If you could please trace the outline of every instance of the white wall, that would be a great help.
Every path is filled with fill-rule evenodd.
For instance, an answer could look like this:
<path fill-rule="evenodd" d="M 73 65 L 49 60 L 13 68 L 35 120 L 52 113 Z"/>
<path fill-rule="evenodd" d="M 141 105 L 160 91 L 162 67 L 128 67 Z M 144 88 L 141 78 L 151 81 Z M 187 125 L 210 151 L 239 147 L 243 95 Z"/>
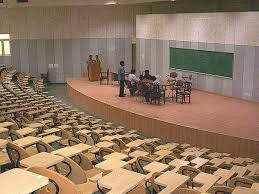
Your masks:
<path fill-rule="evenodd" d="M 136 34 L 137 38 L 152 39 L 174 40 L 183 41 L 199 42 L 214 43 L 227 44 L 244 45 L 259 46 L 259 12 L 238 12 L 222 13 L 216 12 L 218 13 L 195 13 L 173 14 L 159 14 L 141 15 L 137 16 L 136 29 Z"/>
<path fill-rule="evenodd" d="M 117 71 L 118 65 L 120 60 L 125 60 L 128 70 L 131 68 L 132 59 L 131 48 L 131 39 L 135 34 L 135 17 L 137 13 L 148 13 L 150 9 L 145 6 L 139 5 L 137 6 L 131 5 L 123 6 L 81 6 L 59 7 L 39 7 L 17 8 L 0 8 L 0 33 L 10 33 L 11 37 L 11 57 L 0 57 L 0 63 L 14 66 L 20 71 L 29 71 L 34 74 L 46 73 L 48 69 L 48 64 L 59 64 L 59 76 L 55 81 L 64 83 L 64 79 L 71 76 L 80 77 L 85 68 L 84 66 L 89 54 L 99 54 L 105 66 L 112 71 Z"/>
<path fill-rule="evenodd" d="M 259 101 L 259 21 L 259 12 L 236 12 L 234 13 L 197 13 L 175 14 L 141 15 L 137 16 L 136 25 L 137 47 L 137 66 L 139 70 L 149 69 L 154 74 L 158 74 L 164 76 L 168 75 L 170 71 L 176 71 L 169 68 L 169 53 L 170 47 L 192 49 L 234 53 L 233 72 L 233 79 L 185 71 L 178 70 L 179 76 L 193 74 L 193 87 L 230 96 Z"/>

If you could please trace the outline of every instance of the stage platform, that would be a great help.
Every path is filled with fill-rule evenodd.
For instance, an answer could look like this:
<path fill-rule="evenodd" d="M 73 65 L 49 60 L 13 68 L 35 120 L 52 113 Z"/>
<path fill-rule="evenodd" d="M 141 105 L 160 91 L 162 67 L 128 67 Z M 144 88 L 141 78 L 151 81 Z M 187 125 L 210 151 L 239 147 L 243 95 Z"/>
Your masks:
<path fill-rule="evenodd" d="M 193 90 L 191 104 L 184 104 L 172 102 L 172 99 L 167 99 L 166 104 L 156 105 L 147 104 L 143 103 L 141 99 L 136 100 L 136 98 L 129 95 L 123 98 L 118 97 L 119 87 L 111 85 L 102 85 L 98 82 L 90 82 L 82 78 L 67 78 L 68 96 L 76 103 L 81 106 L 86 108 L 91 112 L 95 113 L 106 119 L 125 126 L 129 128 L 135 129 L 144 134 L 159 137 L 165 140 L 181 143 L 189 143 L 194 146 L 201 147 L 206 147 L 218 152 L 226 152 L 236 156 L 258 158 L 259 142 L 259 103 L 246 101 L 242 100 L 210 93 L 198 90 Z"/>

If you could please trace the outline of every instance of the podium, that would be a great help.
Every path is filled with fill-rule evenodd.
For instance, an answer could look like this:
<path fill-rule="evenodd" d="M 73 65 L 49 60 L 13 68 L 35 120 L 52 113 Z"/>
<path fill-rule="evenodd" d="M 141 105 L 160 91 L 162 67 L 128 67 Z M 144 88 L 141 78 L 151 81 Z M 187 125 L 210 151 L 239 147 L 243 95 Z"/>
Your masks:
<path fill-rule="evenodd" d="M 100 67 L 96 62 L 95 60 L 92 60 L 87 62 L 88 66 L 88 77 L 90 81 L 99 81 L 100 79 L 101 68 Z"/>

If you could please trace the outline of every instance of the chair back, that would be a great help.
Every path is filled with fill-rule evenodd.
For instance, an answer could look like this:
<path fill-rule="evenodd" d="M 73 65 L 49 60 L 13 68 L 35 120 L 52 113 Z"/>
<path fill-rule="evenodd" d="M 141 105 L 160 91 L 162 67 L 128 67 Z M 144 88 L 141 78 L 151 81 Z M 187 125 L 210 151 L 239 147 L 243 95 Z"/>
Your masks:
<path fill-rule="evenodd" d="M 54 194 L 79 194 L 81 193 L 77 190 L 77 186 L 71 181 L 65 177 L 52 170 L 43 168 L 35 167 L 31 167 L 33 168 L 28 169 L 28 171 L 44 176 L 49 178 L 49 184 L 46 186 L 36 191 L 36 194 L 47 194 L 45 193 Z"/>
<path fill-rule="evenodd" d="M 251 188 L 252 184 L 257 182 L 253 180 L 248 178 L 242 177 L 235 177 L 231 179 L 229 183 L 229 186 L 233 188 L 237 187 L 238 186 L 242 187 Z"/>
<path fill-rule="evenodd" d="M 212 194 L 231 194 L 234 189 L 234 188 L 229 187 L 225 186 L 214 186 L 210 188 L 208 192 Z"/>
<path fill-rule="evenodd" d="M 100 140 L 101 137 L 100 136 L 98 133 L 92 131 L 92 132 L 89 133 L 94 142 L 94 144 L 97 144 Z"/>
<path fill-rule="evenodd" d="M 14 141 L 18 139 L 25 137 L 24 136 L 20 134 L 16 131 L 11 129 L 9 132 L 9 134 L 11 138 L 12 141 Z"/>
<path fill-rule="evenodd" d="M 99 150 L 99 156 L 103 162 L 104 158 L 102 158 L 106 155 L 108 155 L 115 152 L 114 151 L 113 149 L 101 147 Z"/>
<path fill-rule="evenodd" d="M 171 72 L 169 76 L 172 78 L 174 78 L 174 79 L 178 77 L 178 76 L 177 72 Z"/>
<path fill-rule="evenodd" d="M 42 141 L 40 141 L 36 143 L 36 147 L 39 154 L 41 152 L 45 152 L 52 153 L 50 152 L 55 151 L 55 149 L 49 144 Z"/>
<path fill-rule="evenodd" d="M 145 172 L 145 170 L 143 168 L 144 166 L 154 161 L 152 159 L 145 156 L 139 156 L 138 158 L 137 156 L 136 162 L 136 166 L 138 170 L 138 172 L 144 174 Z"/>
<path fill-rule="evenodd" d="M 178 172 L 181 174 L 188 176 L 192 179 L 201 172 L 200 170 L 190 166 L 183 166 L 181 167 L 180 167 Z"/>
<path fill-rule="evenodd" d="M 184 85 L 184 81 L 182 80 L 177 80 L 175 85 L 178 87 L 183 87 Z"/>
<path fill-rule="evenodd" d="M 83 142 L 78 139 L 74 137 L 72 137 L 68 139 L 68 142 L 69 146 L 77 145 L 78 144 L 79 144 Z"/>
<path fill-rule="evenodd" d="M 192 82 L 185 82 L 185 91 L 191 92 L 192 88 Z"/>
<path fill-rule="evenodd" d="M 175 194 L 199 194 L 202 193 L 198 191 L 193 189 L 187 188 L 178 188 L 177 190 L 172 193 Z"/>
<path fill-rule="evenodd" d="M 77 184 L 82 184 L 87 182 L 87 178 L 84 171 L 76 162 L 71 159 L 67 157 L 64 157 L 64 161 L 63 161 L 55 166 L 57 172 L 58 172 L 64 176 L 65 176 L 74 183 Z"/>
<path fill-rule="evenodd" d="M 20 167 L 20 162 L 21 160 L 26 158 L 30 156 L 26 151 L 26 150 L 14 144 L 15 143 L 8 142 L 6 146 L 7 153 L 10 160 L 13 166 L 17 168 Z"/>

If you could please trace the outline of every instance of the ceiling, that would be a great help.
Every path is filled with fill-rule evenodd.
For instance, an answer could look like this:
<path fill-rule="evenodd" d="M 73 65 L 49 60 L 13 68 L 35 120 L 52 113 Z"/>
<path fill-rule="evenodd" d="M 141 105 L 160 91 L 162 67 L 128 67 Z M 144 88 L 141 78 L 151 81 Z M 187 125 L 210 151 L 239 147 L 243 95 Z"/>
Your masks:
<path fill-rule="evenodd" d="M 110 2 L 118 2 L 116 3 L 121 5 L 130 4 L 134 4 L 152 2 L 167 1 L 169 0 L 27 0 L 30 2 L 26 3 L 21 3 L 17 4 L 16 0 L 4 0 L 4 5 L 7 7 L 17 7 L 15 6 L 22 7 L 26 7 L 30 6 L 34 7 L 34 6 L 38 7 L 37 6 L 43 7 L 41 6 L 71 6 L 76 5 L 74 6 L 85 5 L 104 5 Z"/>

